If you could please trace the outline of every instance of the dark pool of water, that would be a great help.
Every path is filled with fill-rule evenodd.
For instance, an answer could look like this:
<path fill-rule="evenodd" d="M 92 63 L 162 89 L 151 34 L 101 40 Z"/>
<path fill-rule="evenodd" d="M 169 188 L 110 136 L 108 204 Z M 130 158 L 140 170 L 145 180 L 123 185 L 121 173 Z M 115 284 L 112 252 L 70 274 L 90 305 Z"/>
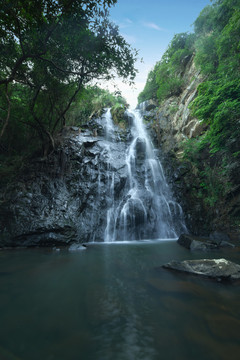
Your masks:
<path fill-rule="evenodd" d="M 161 265 L 173 259 L 183 259 L 207 257 L 223 257 L 240 263 L 240 254 L 236 251 L 229 251 L 225 253 L 192 253 L 173 242 L 142 242 L 144 243 L 90 245 L 86 251 L 72 252 L 65 250 L 58 252 L 46 249 L 7 251 L 0 252 L 0 360 L 145 360 L 174 359 L 240 359 L 240 285 L 227 285 L 162 269 Z"/>

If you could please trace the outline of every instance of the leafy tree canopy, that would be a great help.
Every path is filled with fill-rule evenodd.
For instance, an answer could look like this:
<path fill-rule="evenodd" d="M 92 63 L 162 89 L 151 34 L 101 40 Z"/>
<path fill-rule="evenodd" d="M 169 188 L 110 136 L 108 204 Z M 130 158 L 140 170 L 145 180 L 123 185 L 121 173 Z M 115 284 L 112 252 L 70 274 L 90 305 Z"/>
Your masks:
<path fill-rule="evenodd" d="M 79 92 L 83 91 L 84 87 L 93 80 L 103 79 L 108 80 L 118 75 L 126 81 L 133 82 L 136 72 L 134 65 L 137 54 L 119 33 L 118 27 L 108 20 L 108 8 L 116 3 L 116 0 L 36 0 L 32 1 L 24 0 L 2 0 L 0 11 L 0 135 L 3 145 L 8 139 L 9 134 L 6 129 L 11 129 L 10 123 L 20 126 L 23 133 L 27 134 L 26 125 L 34 136 L 35 132 L 45 148 L 49 141 L 54 147 L 54 135 L 57 129 L 65 123 L 67 113 Z"/>

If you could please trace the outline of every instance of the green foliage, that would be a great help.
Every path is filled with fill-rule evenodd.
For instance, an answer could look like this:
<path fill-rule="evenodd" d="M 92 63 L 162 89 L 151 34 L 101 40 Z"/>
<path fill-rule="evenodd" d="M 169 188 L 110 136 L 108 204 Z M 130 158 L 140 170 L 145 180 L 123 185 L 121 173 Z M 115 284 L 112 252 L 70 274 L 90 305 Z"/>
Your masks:
<path fill-rule="evenodd" d="M 208 150 L 208 143 L 206 138 L 205 135 L 203 137 L 197 138 L 188 139 L 182 143 L 182 147 L 184 151 L 183 156 L 184 159 L 187 160 L 196 165 L 198 165 L 201 160 L 202 154 L 204 150 L 205 152 L 207 148 Z"/>
<path fill-rule="evenodd" d="M 188 55 L 191 55 L 194 49 L 195 34 L 184 33 L 180 33 L 175 35 L 174 36 L 167 50 L 164 54 L 162 58 L 163 59 L 165 63 L 174 63 L 178 66 L 181 66 L 181 63 L 184 57 Z"/>
<path fill-rule="evenodd" d="M 118 92 L 114 94 L 111 93 L 107 90 L 102 89 L 96 86 L 92 87 L 88 85 L 79 95 L 72 105 L 68 113 L 66 118 L 67 124 L 79 126 L 87 122 L 94 116 L 100 116 L 104 108 L 108 108 L 113 107 L 116 105 L 120 105 L 126 107 L 127 103 L 125 99 Z"/>
<path fill-rule="evenodd" d="M 15 0 L 2 0 L 0 10 L 0 131 L 1 147 L 9 147 L 8 140 L 14 127 L 25 135 L 29 133 L 38 138 L 37 142 L 42 144 L 44 154 L 48 153 L 54 146 L 54 135 L 67 122 L 67 114 L 73 107 L 74 102 L 79 101 L 79 97 L 87 97 L 85 87 L 92 81 L 113 79 L 116 74 L 132 84 L 136 71 L 134 64 L 136 57 L 136 53 L 119 33 L 118 27 L 111 23 L 108 18 L 108 8 L 116 3 L 116 0 L 91 1 L 79 0 L 39 0 L 35 1 Z M 17 151 L 16 146 L 12 151 Z M 28 142 L 24 142 L 26 148 Z"/>
<path fill-rule="evenodd" d="M 126 119 L 124 115 L 126 109 L 126 105 L 125 105 L 121 103 L 116 103 L 111 109 L 111 113 L 114 123 L 124 130 L 126 129 Z"/>
<path fill-rule="evenodd" d="M 184 82 L 182 78 L 179 76 L 169 76 L 167 80 L 166 78 L 166 81 L 163 81 L 159 87 L 157 93 L 158 99 L 161 101 L 169 97 L 173 96 L 177 96 L 181 93 Z M 159 78 L 159 83 L 161 80 L 161 78 Z"/>
<path fill-rule="evenodd" d="M 182 33 L 174 36 L 174 37 L 167 50 L 164 54 L 160 62 L 157 62 L 154 68 L 148 75 L 147 81 L 143 91 L 139 94 L 138 99 L 139 103 L 146 100 L 153 99 L 161 101 L 171 96 L 177 96 L 181 91 L 184 85 L 184 81 L 181 75 L 187 62 L 188 62 L 192 55 L 194 50 L 194 44 L 195 34 Z"/>
<path fill-rule="evenodd" d="M 220 167 L 216 167 L 206 166 L 203 171 L 200 171 L 198 175 L 200 182 L 197 197 L 202 198 L 205 205 L 207 206 L 214 207 L 219 200 L 219 199 L 224 197 L 228 192 L 231 186 L 228 174 L 224 173 Z"/>
<path fill-rule="evenodd" d="M 190 105 L 191 115 L 206 123 L 206 131 L 201 137 L 187 140 L 183 145 L 183 161 L 191 164 L 193 179 L 189 179 L 190 183 L 194 183 L 191 190 L 193 197 L 201 200 L 206 208 L 221 205 L 231 186 L 237 186 L 230 182 L 235 181 L 231 176 L 229 164 L 236 162 L 239 158 L 240 128 L 240 17 L 240 0 L 214 0 L 212 4 L 204 8 L 194 23 L 195 34 L 179 34 L 174 37 L 163 57 L 149 74 L 145 88 L 138 98 L 139 102 L 153 98 L 163 101 L 170 96 L 179 94 L 184 84 L 183 72 L 189 58 L 193 53 L 195 63 L 204 77 L 204 81 L 199 85 L 197 96 Z"/>
<path fill-rule="evenodd" d="M 240 46 L 240 41 L 239 37 L 240 29 L 240 9 L 236 1 L 232 0 L 217 1 L 214 5 L 214 16 L 212 16 L 212 31 L 211 35 L 206 34 L 202 27 L 198 27 L 199 37 L 198 41 L 205 45 L 200 49 L 197 45 L 197 51 L 196 58 L 203 71 L 209 78 L 198 87 L 198 96 L 191 105 L 192 114 L 198 118 L 206 122 L 209 126 L 206 136 L 206 138 L 210 145 L 211 154 L 223 150 L 231 154 L 236 151 L 236 145 L 240 138 L 239 113 L 240 115 L 240 76 L 239 72 L 240 64 L 240 58 L 239 54 Z M 210 42 L 214 41 L 214 45 L 205 46 Z M 201 16 L 202 25 L 205 17 Z M 208 16 L 205 20 L 209 22 Z"/>
<path fill-rule="evenodd" d="M 215 33 L 208 35 L 205 37 L 200 37 L 196 42 L 196 50 L 195 63 L 200 66 L 203 74 L 213 74 L 216 72 L 218 64 L 217 47 Z"/>
<path fill-rule="evenodd" d="M 183 157 L 183 161 L 190 162 L 192 170 L 190 181 L 192 185 L 191 191 L 195 198 L 201 200 L 206 208 L 212 208 L 217 205 L 219 206 L 222 200 L 228 193 L 232 185 L 230 178 L 229 170 L 227 166 L 230 162 L 229 156 L 222 151 L 216 154 L 210 155 L 208 137 L 205 135 L 198 139 L 190 139 L 184 142 L 182 145 L 184 152 Z"/>
<path fill-rule="evenodd" d="M 219 0 L 214 3 L 213 6 L 209 6 L 204 9 L 194 23 L 197 36 L 196 47 L 196 54 L 195 61 L 201 68 L 202 72 L 213 78 L 217 77 L 222 74 L 227 75 L 227 74 L 231 75 L 239 73 L 239 56 L 240 42 L 239 38 L 240 24 L 240 8 L 239 1 L 235 0 Z"/>
<path fill-rule="evenodd" d="M 216 11 L 215 7 L 208 5 L 203 9 L 194 23 L 194 28 L 195 32 L 198 36 L 201 34 L 207 35 L 211 33 L 214 29 L 215 25 Z"/>
<path fill-rule="evenodd" d="M 28 104 L 29 93 L 29 89 L 18 84 L 11 86 L 11 98 L 13 102 L 11 114 L 11 122 L 9 123 L 8 130 L 5 134 L 4 141 L 0 145 L 2 155 L 0 155 L 0 184 L 9 183 L 24 166 L 27 157 L 31 156 L 40 155 L 39 150 L 41 147 L 41 140 L 37 131 L 29 109 L 25 104 Z M 123 106 L 127 106 L 126 101 L 119 93 L 113 94 L 106 90 L 101 89 L 95 86 L 94 87 L 88 86 L 82 92 L 78 94 L 65 117 L 66 125 L 71 125 L 80 126 L 90 120 L 92 116 L 99 116 L 105 107 L 111 107 L 117 104 Z M 51 108 L 47 98 L 43 96 L 42 101 L 45 101 L 45 108 L 40 106 L 36 110 L 39 114 L 43 109 L 46 113 L 45 121 L 52 121 Z M 54 95 L 62 100 L 62 105 L 64 107 L 65 85 L 62 90 L 58 87 Z M 2 102 L 5 99 L 4 94 L 0 94 Z M 3 115 L 3 109 L 0 107 L 0 114 Z"/>
<path fill-rule="evenodd" d="M 178 105 L 177 104 L 175 105 L 170 105 L 169 108 L 169 113 L 171 114 L 175 114 L 179 109 Z"/>
<path fill-rule="evenodd" d="M 158 85 L 156 81 L 156 68 L 157 70 L 158 63 L 157 63 L 154 68 L 154 69 L 149 72 L 146 83 L 144 89 L 138 96 L 138 103 L 141 103 L 147 100 L 154 99 L 152 100 L 157 100 L 157 95 Z"/>

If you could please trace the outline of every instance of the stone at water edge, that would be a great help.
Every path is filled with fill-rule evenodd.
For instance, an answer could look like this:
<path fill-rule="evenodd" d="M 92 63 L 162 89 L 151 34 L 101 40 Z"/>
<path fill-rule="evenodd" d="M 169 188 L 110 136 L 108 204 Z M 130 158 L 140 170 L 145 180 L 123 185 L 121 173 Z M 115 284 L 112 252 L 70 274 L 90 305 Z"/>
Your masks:
<path fill-rule="evenodd" d="M 181 234 L 178 240 L 177 241 L 178 244 L 190 250 L 213 250 L 225 247 L 232 248 L 236 247 L 235 246 L 235 245 L 222 239 L 218 241 L 210 237 L 211 238 L 203 238 L 192 235 L 186 234 Z"/>
<path fill-rule="evenodd" d="M 80 251 L 88 249 L 86 248 L 88 247 L 84 244 L 81 244 L 75 243 L 71 245 L 68 250 L 71 251 Z"/>
<path fill-rule="evenodd" d="M 162 266 L 164 268 L 181 272 L 185 272 L 190 274 L 197 275 L 214 279 L 218 281 L 226 280 L 229 281 L 233 281 L 240 280 L 240 265 L 230 261 L 222 258 L 223 259 L 206 259 L 192 260 L 176 261 L 172 261 Z"/>

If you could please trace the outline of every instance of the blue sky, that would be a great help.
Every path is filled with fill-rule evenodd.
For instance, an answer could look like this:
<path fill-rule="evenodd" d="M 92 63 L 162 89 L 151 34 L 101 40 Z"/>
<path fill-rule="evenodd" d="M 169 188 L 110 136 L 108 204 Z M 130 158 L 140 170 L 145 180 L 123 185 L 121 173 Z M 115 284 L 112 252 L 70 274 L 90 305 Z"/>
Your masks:
<path fill-rule="evenodd" d="M 128 101 L 133 108 L 137 103 L 137 96 L 143 88 L 145 84 L 148 72 L 152 69 L 155 63 L 160 60 L 169 43 L 175 34 L 194 30 L 192 25 L 203 8 L 212 2 L 209 0 L 118 0 L 117 4 L 110 10 L 110 19 L 119 26 L 120 32 L 133 47 L 139 50 L 139 58 L 143 58 L 143 64 L 139 60 L 136 65 L 139 71 L 135 81 L 135 90 L 122 83 L 120 79 L 117 80 L 117 84 L 123 95 Z M 113 90 L 110 84 L 109 89 Z"/>

